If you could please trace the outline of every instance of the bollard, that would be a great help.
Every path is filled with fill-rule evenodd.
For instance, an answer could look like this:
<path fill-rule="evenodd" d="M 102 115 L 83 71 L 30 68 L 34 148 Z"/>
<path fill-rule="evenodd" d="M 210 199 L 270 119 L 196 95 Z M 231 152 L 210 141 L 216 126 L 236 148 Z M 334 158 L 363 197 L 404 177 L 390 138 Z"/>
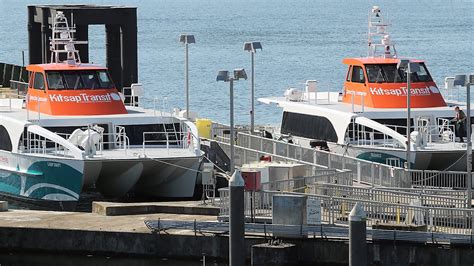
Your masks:
<path fill-rule="evenodd" d="M 241 266 L 245 265 L 245 233 L 244 226 L 245 228 L 244 215 L 244 181 L 241 175 L 239 170 L 236 170 L 229 181 L 230 193 L 230 202 L 229 233 L 229 266 Z"/>
<path fill-rule="evenodd" d="M 366 233 L 366 215 L 362 207 L 359 203 L 356 203 L 349 216 L 349 266 L 363 266 L 367 265 L 367 256 Z"/>

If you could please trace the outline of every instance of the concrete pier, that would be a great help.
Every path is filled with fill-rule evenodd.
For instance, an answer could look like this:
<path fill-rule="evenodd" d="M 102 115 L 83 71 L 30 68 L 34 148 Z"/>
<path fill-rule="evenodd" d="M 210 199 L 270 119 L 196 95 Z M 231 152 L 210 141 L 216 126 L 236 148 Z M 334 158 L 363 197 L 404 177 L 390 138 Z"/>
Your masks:
<path fill-rule="evenodd" d="M 252 246 L 251 263 L 252 266 L 267 266 L 290 265 L 296 265 L 298 259 L 296 246 L 294 244 L 284 243 L 277 245 L 271 245 L 267 243 Z"/>
<path fill-rule="evenodd" d="M 108 216 L 96 213 L 52 212 L 47 211 L 9 210 L 0 214 L 0 249 L 7 252 L 26 251 L 48 253 L 93 254 L 153 257 L 180 258 L 199 261 L 204 253 L 210 259 L 227 262 L 229 251 L 229 239 L 227 233 L 218 234 L 207 232 L 177 229 L 169 229 L 164 232 L 151 232 L 144 223 L 145 220 L 214 221 L 218 218 L 213 215 L 194 215 L 178 213 L 157 213 Z M 466 246 L 443 244 L 421 244 L 389 241 L 373 243 L 369 241 L 367 245 L 367 265 L 471 265 L 474 260 L 474 249 Z M 297 256 L 294 262 L 300 264 L 347 265 L 349 250 L 347 239 L 327 238 L 296 238 L 283 240 L 294 245 Z M 252 246 L 265 244 L 269 241 L 262 235 L 254 234 L 245 238 L 245 255 L 247 264 L 250 263 Z M 285 253 L 276 255 L 272 252 L 259 254 L 273 254 L 268 260 L 278 256 L 285 257 Z M 192 203 L 186 203 L 191 209 Z"/>

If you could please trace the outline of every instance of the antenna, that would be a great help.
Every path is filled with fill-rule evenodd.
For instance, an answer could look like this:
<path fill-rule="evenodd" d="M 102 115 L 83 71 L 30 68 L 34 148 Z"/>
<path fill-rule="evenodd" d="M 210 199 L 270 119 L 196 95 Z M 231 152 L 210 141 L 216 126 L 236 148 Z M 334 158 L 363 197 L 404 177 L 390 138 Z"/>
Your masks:
<path fill-rule="evenodd" d="M 51 63 L 65 63 L 62 59 L 64 56 L 61 59 L 61 54 L 65 54 L 67 63 L 72 65 L 81 63 L 79 52 L 75 47 L 75 44 L 87 44 L 87 41 L 75 41 L 73 35 L 76 31 L 74 24 L 70 27 L 66 18 L 62 11 L 57 11 L 53 22 L 52 33 L 52 37 L 50 41 L 51 59 Z M 73 22 L 73 13 L 71 13 L 71 22 Z"/>
<path fill-rule="evenodd" d="M 393 58 L 397 58 L 397 52 L 395 48 L 395 45 L 391 39 L 388 29 L 391 25 L 391 24 L 383 19 L 382 13 L 381 9 L 377 6 L 373 6 L 369 12 L 368 29 L 368 57 L 376 57 Z"/>

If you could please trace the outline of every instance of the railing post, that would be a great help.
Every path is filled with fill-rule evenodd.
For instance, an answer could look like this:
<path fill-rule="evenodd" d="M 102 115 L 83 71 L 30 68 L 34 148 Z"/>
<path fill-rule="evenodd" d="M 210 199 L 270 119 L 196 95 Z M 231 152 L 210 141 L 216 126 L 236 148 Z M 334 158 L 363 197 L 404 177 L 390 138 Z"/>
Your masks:
<path fill-rule="evenodd" d="M 376 165 L 378 166 L 379 178 L 379 184 L 380 186 L 384 185 L 382 183 L 382 174 L 383 176 L 382 170 L 382 166 L 380 165 Z"/>
<path fill-rule="evenodd" d="M 329 224 L 334 224 L 334 220 L 333 207 L 333 198 L 331 195 L 329 203 Z"/>
<path fill-rule="evenodd" d="M 371 185 L 374 186 L 375 174 L 375 164 L 371 164 Z"/>
<path fill-rule="evenodd" d="M 360 185 L 361 182 L 361 164 L 359 160 L 357 163 L 357 180 Z"/>
<path fill-rule="evenodd" d="M 317 151 L 315 150 L 313 150 L 313 162 L 316 166 L 317 164 Z"/>
<path fill-rule="evenodd" d="M 331 153 L 328 153 L 328 166 L 326 167 L 331 168 Z"/>
<path fill-rule="evenodd" d="M 243 158 L 242 165 L 246 163 L 247 163 L 247 149 L 243 149 Z"/>

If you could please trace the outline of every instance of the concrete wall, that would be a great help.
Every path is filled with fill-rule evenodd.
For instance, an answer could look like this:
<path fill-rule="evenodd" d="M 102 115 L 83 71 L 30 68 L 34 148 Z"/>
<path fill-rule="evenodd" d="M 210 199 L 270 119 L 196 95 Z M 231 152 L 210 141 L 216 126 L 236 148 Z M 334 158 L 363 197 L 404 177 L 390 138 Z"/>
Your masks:
<path fill-rule="evenodd" d="M 0 250 L 40 251 L 49 253 L 66 252 L 80 254 L 110 254 L 137 255 L 176 258 L 201 258 L 203 253 L 207 256 L 224 260 L 228 259 L 228 236 L 173 235 L 145 233 L 130 233 L 95 231 L 21 228 L 0 228 Z M 370 265 L 471 265 L 474 260 L 474 249 L 467 247 L 459 247 L 436 245 L 411 245 L 402 243 L 386 242 L 376 244 L 368 243 L 368 258 Z M 311 239 L 297 239 L 285 242 L 295 243 L 298 255 L 298 263 L 310 264 L 343 265 L 348 264 L 348 246 L 347 241 L 337 240 Z M 264 238 L 246 238 L 246 255 L 249 263 L 252 245 L 265 243 Z"/>

